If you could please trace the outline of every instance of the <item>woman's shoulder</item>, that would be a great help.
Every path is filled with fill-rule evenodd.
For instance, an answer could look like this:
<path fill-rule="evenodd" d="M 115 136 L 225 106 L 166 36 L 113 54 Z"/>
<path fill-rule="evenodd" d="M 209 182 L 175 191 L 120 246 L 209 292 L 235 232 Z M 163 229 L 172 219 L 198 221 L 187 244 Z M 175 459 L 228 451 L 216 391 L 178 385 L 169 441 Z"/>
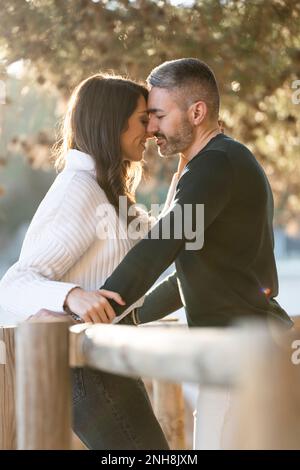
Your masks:
<path fill-rule="evenodd" d="M 68 194 L 68 198 L 72 198 L 76 199 L 79 197 L 83 202 L 90 199 L 94 201 L 107 202 L 107 198 L 104 190 L 100 187 L 94 174 L 91 172 L 83 170 L 79 170 L 75 171 L 64 171 L 57 176 L 57 181 L 62 188 L 62 194 Z"/>
<path fill-rule="evenodd" d="M 41 202 L 30 224 L 30 230 L 38 228 L 42 225 L 46 226 L 54 220 L 63 222 L 66 219 L 80 217 L 84 217 L 90 213 L 94 214 L 97 206 L 103 203 L 107 203 L 107 198 L 104 192 L 93 175 L 86 171 L 62 171 L 56 178 Z"/>

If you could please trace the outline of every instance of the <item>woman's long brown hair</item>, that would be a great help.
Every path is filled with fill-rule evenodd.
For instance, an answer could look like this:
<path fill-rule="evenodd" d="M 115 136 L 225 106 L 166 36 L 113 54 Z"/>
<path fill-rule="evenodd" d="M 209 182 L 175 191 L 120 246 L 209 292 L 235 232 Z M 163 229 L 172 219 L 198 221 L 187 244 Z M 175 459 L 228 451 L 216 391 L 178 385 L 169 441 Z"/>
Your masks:
<path fill-rule="evenodd" d="M 91 155 L 95 159 L 97 180 L 100 187 L 104 190 L 109 201 L 118 212 L 119 206 L 119 196 L 126 196 L 130 207 L 135 201 L 135 190 L 141 178 L 142 170 L 141 163 L 125 161 L 122 156 L 120 139 L 122 132 L 126 131 L 129 118 L 137 107 L 139 97 L 144 96 L 147 102 L 148 91 L 144 86 L 130 80 L 117 76 L 100 74 L 96 74 L 81 82 L 74 91 L 70 99 L 67 112 L 64 120 L 62 140 L 55 146 L 55 165 L 58 170 L 63 168 L 65 155 L 68 150 L 73 148 Z"/>

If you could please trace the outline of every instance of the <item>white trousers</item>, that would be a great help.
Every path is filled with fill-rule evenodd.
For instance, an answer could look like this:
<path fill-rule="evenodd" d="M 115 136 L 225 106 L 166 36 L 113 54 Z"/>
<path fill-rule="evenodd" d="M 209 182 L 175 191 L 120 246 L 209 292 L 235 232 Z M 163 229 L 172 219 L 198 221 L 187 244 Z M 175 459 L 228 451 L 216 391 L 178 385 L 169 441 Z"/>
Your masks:
<path fill-rule="evenodd" d="M 197 405 L 194 414 L 194 436 L 193 449 L 198 450 L 219 450 L 230 447 L 231 437 L 231 426 L 229 413 L 231 402 L 233 395 L 233 391 L 227 388 L 202 386 L 199 386 L 198 392 Z"/>

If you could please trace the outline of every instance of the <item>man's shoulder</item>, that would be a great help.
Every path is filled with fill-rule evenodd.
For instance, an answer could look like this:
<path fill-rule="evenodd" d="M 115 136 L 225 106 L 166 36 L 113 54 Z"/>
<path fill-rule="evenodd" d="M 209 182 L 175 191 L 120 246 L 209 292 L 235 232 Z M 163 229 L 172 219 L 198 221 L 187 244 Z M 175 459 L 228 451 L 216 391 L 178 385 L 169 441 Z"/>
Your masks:
<path fill-rule="evenodd" d="M 229 156 L 234 154 L 241 155 L 253 155 L 250 149 L 246 145 L 235 139 L 225 134 L 219 134 L 216 138 L 211 141 L 204 150 L 209 151 L 222 152 Z"/>
<path fill-rule="evenodd" d="M 222 155 L 226 158 L 232 173 L 233 182 L 237 182 L 240 186 L 247 182 L 251 181 L 256 189 L 257 191 L 257 185 L 260 180 L 262 186 L 266 186 L 267 180 L 263 167 L 252 152 L 251 149 L 242 143 L 224 134 L 221 138 L 215 141 L 209 150 L 215 154 L 220 156 Z M 224 171 L 225 166 L 220 164 L 222 160 L 220 157 L 219 162 L 219 170 Z M 217 158 L 215 158 L 216 162 Z"/>
<path fill-rule="evenodd" d="M 214 141 L 209 143 L 206 147 L 199 152 L 188 164 L 186 168 L 186 171 L 199 169 L 199 171 L 202 169 L 207 168 L 207 169 L 216 167 L 220 169 L 225 165 L 226 167 L 229 163 L 228 154 L 228 143 L 224 138 L 220 139 L 213 139 Z M 233 140 L 229 138 L 229 140 Z"/>
<path fill-rule="evenodd" d="M 192 179 L 199 178 L 201 174 L 202 179 L 210 179 L 210 177 L 226 180 L 229 178 L 232 182 L 236 175 L 242 175 L 248 171 L 258 173 L 261 168 L 252 152 L 242 143 L 224 134 L 219 134 L 189 162 L 181 178 L 182 185 L 187 178 Z"/>
<path fill-rule="evenodd" d="M 252 169 L 251 168 L 255 171 L 261 170 L 261 166 L 253 153 L 247 146 L 239 141 L 232 138 L 224 134 L 221 135 L 219 139 L 215 139 L 212 143 L 212 145 L 207 148 L 207 151 L 213 153 L 225 156 L 229 163 L 232 168 L 243 169 Z"/>
<path fill-rule="evenodd" d="M 230 160 L 226 151 L 220 148 L 209 148 L 195 156 L 187 165 L 178 182 L 177 189 L 188 184 L 190 186 L 199 186 L 203 187 L 210 184 L 211 180 L 218 181 L 232 181 L 232 170 Z"/>

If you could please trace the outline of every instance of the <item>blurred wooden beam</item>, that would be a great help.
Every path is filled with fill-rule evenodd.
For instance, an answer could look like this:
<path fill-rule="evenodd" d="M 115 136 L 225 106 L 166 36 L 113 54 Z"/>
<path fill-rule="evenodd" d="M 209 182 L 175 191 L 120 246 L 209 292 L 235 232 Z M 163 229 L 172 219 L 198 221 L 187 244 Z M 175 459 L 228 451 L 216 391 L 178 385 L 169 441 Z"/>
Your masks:
<path fill-rule="evenodd" d="M 12 450 L 16 449 L 16 421 L 15 398 L 15 326 L 10 327 L 0 327 L 0 450 Z"/>
<path fill-rule="evenodd" d="M 31 449 L 38 450 L 71 449 L 71 399 L 69 357 L 69 323 L 62 318 L 61 321 L 24 322 L 18 326 L 16 348 L 16 380 L 17 402 L 17 441 L 18 449 L 30 450 Z"/>
<path fill-rule="evenodd" d="M 251 328 L 246 329 L 236 327 L 230 328 L 168 328 L 162 327 L 134 328 L 130 326 L 99 324 L 90 326 L 77 325 L 70 327 L 71 341 L 71 349 L 72 367 L 85 365 L 118 374 L 132 376 L 152 377 L 173 382 L 185 382 L 204 383 L 208 385 L 214 385 L 225 386 L 234 384 L 238 375 L 241 361 L 241 351 L 255 347 L 255 335 Z"/>

